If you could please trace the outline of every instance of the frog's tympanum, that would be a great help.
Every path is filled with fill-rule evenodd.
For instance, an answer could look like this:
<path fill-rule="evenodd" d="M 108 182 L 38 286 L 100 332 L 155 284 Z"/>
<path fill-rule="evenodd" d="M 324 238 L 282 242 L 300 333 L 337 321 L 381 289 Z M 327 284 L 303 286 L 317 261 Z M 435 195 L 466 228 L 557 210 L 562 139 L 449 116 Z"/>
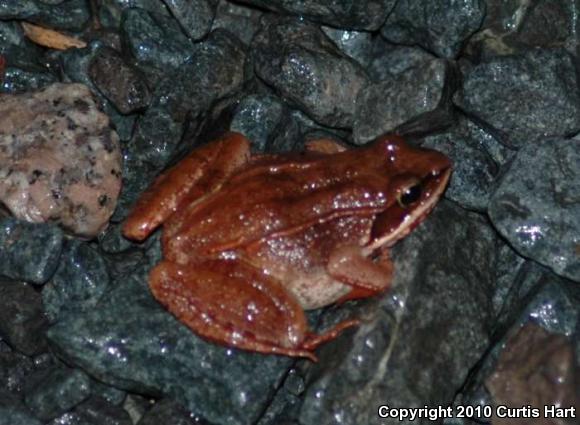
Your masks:
<path fill-rule="evenodd" d="M 450 160 L 440 152 L 408 146 L 399 136 L 385 136 L 364 147 L 347 150 L 328 140 L 313 141 L 305 153 L 250 157 L 248 140 L 239 133 L 228 133 L 218 140 L 199 148 L 159 177 L 153 185 L 139 200 L 124 225 L 123 234 L 130 239 L 141 241 L 163 223 L 162 243 L 164 258 L 150 273 L 149 283 L 153 294 L 164 306 L 198 335 L 213 342 L 252 351 L 305 357 L 315 360 L 313 350 L 322 343 L 336 337 L 343 329 L 358 324 L 357 320 L 344 321 L 320 336 L 309 331 L 304 311 L 347 300 L 372 296 L 389 289 L 393 272 L 387 249 L 417 226 L 434 206 L 444 190 L 451 171 Z"/>

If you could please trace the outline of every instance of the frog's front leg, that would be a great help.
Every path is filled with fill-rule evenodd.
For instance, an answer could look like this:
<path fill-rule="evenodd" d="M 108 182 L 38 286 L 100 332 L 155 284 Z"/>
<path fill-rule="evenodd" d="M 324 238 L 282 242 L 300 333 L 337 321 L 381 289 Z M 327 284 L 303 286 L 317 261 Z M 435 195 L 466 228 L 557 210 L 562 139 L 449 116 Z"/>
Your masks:
<path fill-rule="evenodd" d="M 123 226 L 123 233 L 127 238 L 139 241 L 143 240 L 171 216 L 187 205 L 215 190 L 237 170 L 249 160 L 250 154 L 250 142 L 242 135 L 238 133 L 227 133 L 221 138 L 194 150 L 187 157 L 159 176 L 151 187 L 140 197 Z"/>
<path fill-rule="evenodd" d="M 360 324 L 358 320 L 346 320 L 322 335 L 313 334 L 309 330 L 304 312 L 296 299 L 277 281 L 263 272 L 243 263 L 233 260 L 205 260 L 198 263 L 185 265 L 164 261 L 157 265 L 150 274 L 150 287 L 154 296 L 174 315 L 198 335 L 208 340 L 223 345 L 268 354 L 279 354 L 297 357 L 306 357 L 316 362 L 316 357 L 312 352 L 318 345 L 337 336 L 343 329 Z"/>
<path fill-rule="evenodd" d="M 383 292 L 389 289 L 393 275 L 393 265 L 389 257 L 387 250 L 380 250 L 374 259 L 363 253 L 363 249 L 358 246 L 342 246 L 335 249 L 330 256 L 327 265 L 327 271 L 330 276 L 344 284 L 348 285 L 352 287 L 351 291 L 337 301 L 339 303 L 350 300 L 370 297 Z"/>

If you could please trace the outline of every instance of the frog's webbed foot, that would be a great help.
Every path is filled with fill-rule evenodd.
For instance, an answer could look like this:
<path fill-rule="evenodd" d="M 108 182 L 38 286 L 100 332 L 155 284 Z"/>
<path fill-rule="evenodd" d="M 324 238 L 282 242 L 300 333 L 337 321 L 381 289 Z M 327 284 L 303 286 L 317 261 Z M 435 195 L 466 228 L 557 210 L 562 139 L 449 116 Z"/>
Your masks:
<path fill-rule="evenodd" d="M 315 335 L 309 331 L 304 311 L 294 297 L 279 283 L 267 275 L 251 267 L 235 261 L 219 260 L 207 260 L 199 263 L 184 265 L 163 261 L 154 268 L 150 275 L 150 285 L 153 295 L 174 315 L 198 335 L 208 340 L 219 344 L 267 354 L 279 354 L 296 357 L 305 357 L 316 362 L 316 357 L 312 352 L 319 344 L 334 338 L 344 329 L 359 324 L 356 320 L 345 321 L 322 335 Z"/>
<path fill-rule="evenodd" d="M 390 286 L 393 275 L 393 265 L 386 250 L 381 250 L 375 259 L 370 258 L 362 253 L 361 247 L 355 246 L 344 246 L 335 250 L 330 256 L 327 266 L 328 273 L 335 279 L 343 283 L 352 287 L 351 291 L 336 302 L 340 303 L 350 300 L 371 297 L 387 290 Z"/>
<path fill-rule="evenodd" d="M 152 186 L 140 197 L 123 226 L 123 233 L 127 238 L 139 241 L 143 240 L 171 216 L 185 205 L 190 204 L 215 190 L 237 170 L 248 161 L 250 154 L 250 143 L 244 136 L 238 133 L 227 133 L 220 139 L 196 149 L 181 161 L 158 177 Z"/>

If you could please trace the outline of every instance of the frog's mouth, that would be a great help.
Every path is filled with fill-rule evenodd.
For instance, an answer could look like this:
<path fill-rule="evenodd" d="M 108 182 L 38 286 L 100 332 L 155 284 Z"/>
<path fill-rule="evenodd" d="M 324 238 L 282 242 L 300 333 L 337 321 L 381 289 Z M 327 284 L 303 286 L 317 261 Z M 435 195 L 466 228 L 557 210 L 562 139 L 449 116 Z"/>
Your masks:
<path fill-rule="evenodd" d="M 450 165 L 446 167 L 433 171 L 422 178 L 414 188 L 418 193 L 414 195 L 414 199 L 410 202 L 406 204 L 399 199 L 394 202 L 386 209 L 375 217 L 372 229 L 370 242 L 366 247 L 370 252 L 380 247 L 390 247 L 403 238 L 419 225 L 432 210 L 445 190 L 451 174 L 452 169 Z"/>

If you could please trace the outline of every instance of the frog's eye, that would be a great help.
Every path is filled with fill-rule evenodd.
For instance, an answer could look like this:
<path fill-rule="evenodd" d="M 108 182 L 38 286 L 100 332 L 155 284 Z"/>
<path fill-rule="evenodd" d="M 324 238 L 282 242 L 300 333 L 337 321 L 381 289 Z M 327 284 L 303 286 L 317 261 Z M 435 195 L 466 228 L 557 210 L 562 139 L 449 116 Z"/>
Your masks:
<path fill-rule="evenodd" d="M 399 205 L 403 208 L 407 208 L 417 201 L 421 198 L 422 191 L 422 187 L 420 182 L 409 186 L 404 189 L 397 194 L 397 201 Z"/>

